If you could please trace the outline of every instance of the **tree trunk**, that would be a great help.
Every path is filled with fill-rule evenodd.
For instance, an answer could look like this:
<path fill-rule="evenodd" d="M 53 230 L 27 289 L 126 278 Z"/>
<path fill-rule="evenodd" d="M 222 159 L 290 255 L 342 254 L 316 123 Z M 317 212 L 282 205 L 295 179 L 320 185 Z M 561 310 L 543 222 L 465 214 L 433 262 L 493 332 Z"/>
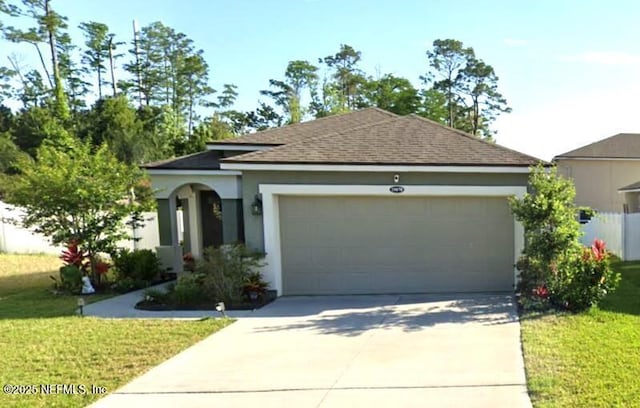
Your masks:
<path fill-rule="evenodd" d="M 46 27 L 48 34 L 49 43 L 51 54 L 53 72 L 55 88 L 55 99 L 58 113 L 61 119 L 68 119 L 69 115 L 69 108 L 66 100 L 62 81 L 60 76 L 57 53 L 56 47 L 55 28 L 49 19 L 51 12 L 49 5 L 51 0 L 45 0 L 44 2 Z"/>
<path fill-rule="evenodd" d="M 97 58 L 97 67 L 98 85 L 99 99 L 102 99 L 102 89 L 101 91 L 102 83 L 101 66 L 101 62 L 100 53 L 98 53 Z"/>
<path fill-rule="evenodd" d="M 474 97 L 473 102 L 473 115 L 474 113 L 473 122 L 473 133 L 476 137 L 478 135 L 479 121 L 479 102 L 477 97 Z"/>
<path fill-rule="evenodd" d="M 117 92 L 114 67 L 113 48 L 113 36 L 111 36 L 110 35 L 108 44 L 109 48 L 108 50 L 109 54 L 109 58 L 110 70 L 112 86 L 113 96 L 115 97 L 117 93 Z"/>
<path fill-rule="evenodd" d="M 136 68 L 138 91 L 139 107 L 142 107 L 142 87 L 141 72 L 141 68 L 139 56 L 138 33 L 136 21 L 133 19 L 134 42 L 134 46 L 136 62 Z M 149 106 L 149 97 L 150 96 L 146 95 L 146 105 Z"/>
<path fill-rule="evenodd" d="M 37 43 L 32 43 L 36 49 L 38 54 L 44 71 L 50 86 L 53 90 L 54 86 L 54 85 L 52 81 L 51 76 L 47 68 L 44 58 L 40 49 Z"/>

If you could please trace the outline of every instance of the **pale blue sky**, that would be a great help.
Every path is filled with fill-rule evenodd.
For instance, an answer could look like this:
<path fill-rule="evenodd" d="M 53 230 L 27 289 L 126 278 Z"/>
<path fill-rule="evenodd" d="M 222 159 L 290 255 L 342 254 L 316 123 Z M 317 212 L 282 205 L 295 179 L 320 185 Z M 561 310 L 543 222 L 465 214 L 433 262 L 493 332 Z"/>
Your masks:
<path fill-rule="evenodd" d="M 131 40 L 131 20 L 137 19 L 140 26 L 159 20 L 190 37 L 204 52 L 211 69 L 211 84 L 218 89 L 224 83 L 235 83 L 239 88 L 238 109 L 247 110 L 256 107 L 260 89 L 267 88 L 269 78 L 281 78 L 288 60 L 307 59 L 315 63 L 319 57 L 335 53 L 342 42 L 363 52 L 362 67 L 370 74 L 389 72 L 409 78 L 418 87 L 418 77 L 428 69 L 425 52 L 436 38 L 455 38 L 474 48 L 478 56 L 494 67 L 500 79 L 500 89 L 514 111 L 497 121 L 498 143 L 545 159 L 587 143 L 621 132 L 640 132 L 637 103 L 640 95 L 640 2 L 628 0 L 592 1 L 585 0 L 475 1 L 379 1 L 317 0 L 259 1 L 91 0 L 53 0 L 53 7 L 68 18 L 76 44 L 82 41 L 76 26 L 83 21 L 93 20 L 106 23 L 121 40 Z M 14 51 L 4 43 L 0 49 L 0 59 L 4 65 L 7 53 Z M 32 50 L 25 47 L 21 52 L 28 62 Z"/>

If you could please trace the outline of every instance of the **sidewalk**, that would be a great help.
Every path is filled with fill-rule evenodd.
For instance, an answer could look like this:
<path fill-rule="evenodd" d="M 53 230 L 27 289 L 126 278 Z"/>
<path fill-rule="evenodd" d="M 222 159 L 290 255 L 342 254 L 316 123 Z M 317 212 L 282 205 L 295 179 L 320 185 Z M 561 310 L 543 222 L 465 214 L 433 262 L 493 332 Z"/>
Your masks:
<path fill-rule="evenodd" d="M 160 289 L 169 283 L 164 283 L 152 287 L 143 289 L 89 304 L 84 307 L 84 315 L 105 318 L 153 318 L 194 320 L 211 317 L 221 317 L 220 313 L 214 310 L 186 310 L 164 311 L 148 311 L 135 309 L 135 304 L 141 300 L 144 296 L 145 291 L 149 289 Z M 226 315 L 231 318 L 246 317 L 250 317 L 256 312 L 252 310 L 242 310 L 240 311 L 225 311 Z"/>

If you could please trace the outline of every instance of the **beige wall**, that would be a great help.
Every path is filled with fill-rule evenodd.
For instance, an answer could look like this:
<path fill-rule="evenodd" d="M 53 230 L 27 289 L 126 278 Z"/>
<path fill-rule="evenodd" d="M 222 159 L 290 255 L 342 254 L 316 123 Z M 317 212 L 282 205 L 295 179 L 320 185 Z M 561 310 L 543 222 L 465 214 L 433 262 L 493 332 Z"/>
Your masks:
<path fill-rule="evenodd" d="M 264 251 L 264 241 L 262 216 L 252 215 L 250 207 L 258 190 L 259 184 L 306 184 L 357 185 L 393 185 L 394 172 L 385 173 L 381 172 L 356 173 L 340 172 L 325 172 L 243 171 L 242 182 L 244 214 L 245 242 L 249 247 L 260 251 Z M 505 173 L 501 174 L 479 173 L 475 174 L 463 173 L 398 173 L 400 177 L 399 185 L 452 185 L 463 186 L 468 185 L 491 186 L 526 186 L 528 181 L 528 173 Z"/>
<path fill-rule="evenodd" d="M 580 206 L 588 206 L 602 212 L 622 212 L 625 199 L 624 194 L 618 193 L 617 189 L 636 182 L 640 180 L 640 161 L 636 160 L 588 160 L 566 159 L 557 159 L 556 163 L 560 174 L 573 180 L 576 188 L 576 204 Z"/>

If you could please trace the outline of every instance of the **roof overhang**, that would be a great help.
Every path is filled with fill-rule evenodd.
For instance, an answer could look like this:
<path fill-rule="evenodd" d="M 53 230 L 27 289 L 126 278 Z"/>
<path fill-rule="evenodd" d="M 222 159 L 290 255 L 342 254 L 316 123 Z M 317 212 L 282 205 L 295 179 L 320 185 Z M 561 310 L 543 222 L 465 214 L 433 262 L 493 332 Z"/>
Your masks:
<path fill-rule="evenodd" d="M 229 143 L 225 144 L 221 143 L 209 143 L 205 145 L 207 150 L 216 151 L 261 151 L 271 149 L 280 145 L 265 145 L 249 144 Z"/>
<path fill-rule="evenodd" d="M 562 159 L 563 160 L 573 160 L 596 161 L 640 161 L 640 157 L 636 158 L 631 158 L 609 157 L 583 157 L 561 156 L 557 156 L 553 158 L 553 162 L 554 161 Z"/>
<path fill-rule="evenodd" d="M 150 168 L 146 169 L 146 173 L 150 175 L 205 175 L 228 176 L 241 176 L 241 171 L 225 170 L 213 170 L 191 169 L 158 169 Z"/>
<path fill-rule="evenodd" d="M 449 166 L 409 165 L 378 165 L 346 164 L 288 164 L 246 163 L 241 163 L 222 162 L 220 165 L 223 170 L 273 171 L 301 171 L 324 172 L 421 172 L 430 173 L 434 172 L 445 173 L 511 173 L 526 174 L 530 173 L 529 167 L 517 166 L 459 166 L 455 165 Z"/>

